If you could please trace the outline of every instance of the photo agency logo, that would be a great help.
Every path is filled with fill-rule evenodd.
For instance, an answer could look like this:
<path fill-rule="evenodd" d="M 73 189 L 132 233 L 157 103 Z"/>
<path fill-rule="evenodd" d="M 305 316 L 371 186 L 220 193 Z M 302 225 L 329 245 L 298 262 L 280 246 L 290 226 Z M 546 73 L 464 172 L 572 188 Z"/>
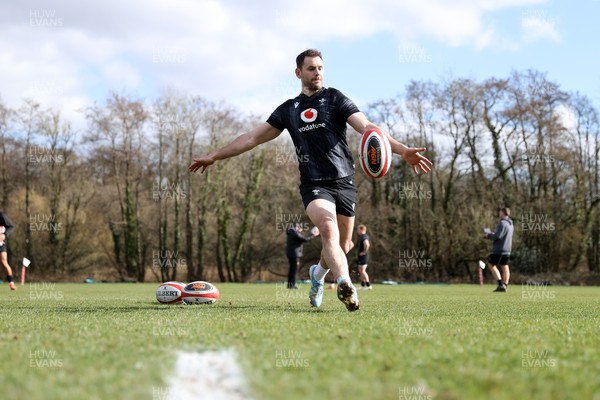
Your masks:
<path fill-rule="evenodd" d="M 187 58 L 188 56 L 186 51 L 180 48 L 167 46 L 168 47 L 154 47 L 152 50 L 152 63 L 157 64 L 183 64 L 187 62 Z"/>
<path fill-rule="evenodd" d="M 399 199 L 404 200 L 409 200 L 413 199 L 420 200 L 428 200 L 432 198 L 432 191 L 428 189 L 424 183 L 407 182 L 398 185 L 396 189 L 398 193 Z"/>
<path fill-rule="evenodd" d="M 555 161 L 555 157 L 552 153 L 548 151 L 545 146 L 541 145 L 528 148 L 521 158 L 521 161 L 530 164 L 550 164 Z"/>
<path fill-rule="evenodd" d="M 521 26 L 525 29 L 555 29 L 559 20 L 546 10 L 542 9 L 529 9 L 522 11 L 521 16 Z"/>
<path fill-rule="evenodd" d="M 271 94 L 273 98 L 282 99 L 286 99 L 293 98 L 297 97 L 300 92 L 300 88 L 299 81 L 296 77 L 291 74 L 272 82 L 274 83 L 269 85 L 267 89 L 261 88 L 261 91 L 266 89 L 267 94 Z"/>
<path fill-rule="evenodd" d="M 31 231 L 48 232 L 57 232 L 63 230 L 63 224 L 57 221 L 56 215 L 50 214 L 31 214 L 30 217 L 29 227 Z"/>
<path fill-rule="evenodd" d="M 41 349 L 37 350 L 30 350 L 29 355 L 30 362 L 29 364 L 30 368 L 61 368 L 65 365 L 63 359 L 58 358 L 57 352 L 54 350 Z"/>
<path fill-rule="evenodd" d="M 298 285 L 298 290 L 288 288 L 287 282 L 275 282 L 275 296 L 277 301 L 298 300 L 298 299 L 302 300 L 306 300 L 307 296 L 304 290 L 301 290 L 300 287 L 302 285 Z"/>
<path fill-rule="evenodd" d="M 521 218 L 521 226 L 523 233 L 538 234 L 550 233 L 554 233 L 556 229 L 556 224 L 552 220 L 547 213 L 538 213 L 532 210 L 522 213 Z"/>
<path fill-rule="evenodd" d="M 46 28 L 55 28 L 63 26 L 63 20 L 61 16 L 57 13 L 57 10 L 53 9 L 29 9 L 29 22 L 31 27 Z"/>
<path fill-rule="evenodd" d="M 555 289 L 554 291 L 547 282 L 528 282 L 521 285 L 522 299 L 525 300 L 554 300 L 556 297 Z"/>
<path fill-rule="evenodd" d="M 29 86 L 27 92 L 28 96 L 29 95 L 33 98 L 60 97 L 64 96 L 66 89 L 65 85 L 58 81 L 53 79 L 35 79 L 29 81 Z"/>
<path fill-rule="evenodd" d="M 308 154 L 302 154 L 302 150 L 301 146 L 277 145 L 275 149 L 276 153 L 275 162 L 279 165 L 294 165 L 297 163 L 308 163 L 310 158 Z"/>
<path fill-rule="evenodd" d="M 278 212 L 275 214 L 276 226 L 276 231 L 281 232 L 287 232 L 289 228 L 293 229 L 297 226 L 303 230 L 301 231 L 307 231 L 309 228 L 309 223 L 305 222 L 301 222 L 303 215 L 298 213 L 286 213 Z"/>
<path fill-rule="evenodd" d="M 54 150 L 34 145 L 28 147 L 27 155 L 28 161 L 32 163 L 50 163 L 59 164 L 64 162 L 64 158 L 62 154 L 58 154 L 58 150 Z"/>
<path fill-rule="evenodd" d="M 30 300 L 44 301 L 49 300 L 63 300 L 64 296 L 62 291 L 56 289 L 56 284 L 47 282 L 38 282 L 34 283 L 29 283 L 29 296 Z"/>
<path fill-rule="evenodd" d="M 275 351 L 275 366 L 278 368 L 307 368 L 310 366 L 309 359 L 304 356 L 302 351 L 279 349 Z"/>
<path fill-rule="evenodd" d="M 173 392 L 170 387 L 154 386 L 152 389 L 152 400 L 178 400 Z"/>
<path fill-rule="evenodd" d="M 399 319 L 399 335 L 409 337 L 432 337 L 434 332 L 433 328 L 426 323 L 425 318 L 403 317 Z"/>
<path fill-rule="evenodd" d="M 433 60 L 432 57 L 427 49 L 421 46 L 412 45 L 399 46 L 399 62 L 402 64 L 423 64 L 432 63 Z"/>
<path fill-rule="evenodd" d="M 177 114 L 169 112 L 159 114 L 154 123 L 157 130 L 166 136 L 174 135 L 185 132 L 185 128 L 183 124 Z"/>
<path fill-rule="evenodd" d="M 430 270 L 432 267 L 432 258 L 427 258 L 424 250 L 399 250 L 398 257 L 399 268 L 402 270 Z"/>
<path fill-rule="evenodd" d="M 171 183 L 166 180 L 162 182 L 154 182 L 152 188 L 152 197 L 154 201 L 167 200 L 182 200 L 186 198 L 187 194 L 180 183 Z"/>
<path fill-rule="evenodd" d="M 286 3 L 278 3 L 283 7 L 274 7 L 270 10 L 273 14 L 273 20 L 282 26 L 287 28 L 287 25 L 294 22 L 298 17 L 298 13 L 294 12 L 287 7 L 285 7 Z"/>
<path fill-rule="evenodd" d="M 186 336 L 189 334 L 189 330 L 184 321 L 179 321 L 175 319 L 163 318 L 153 318 L 152 331 L 152 336 Z"/>
<path fill-rule="evenodd" d="M 429 393 L 428 388 L 424 385 L 419 385 L 417 386 L 403 386 L 399 387 L 399 400 L 433 400 L 433 396 Z"/>
<path fill-rule="evenodd" d="M 555 368 L 558 364 L 557 360 L 551 357 L 548 350 L 527 349 L 522 351 L 522 355 L 521 364 L 522 368 Z"/>
<path fill-rule="evenodd" d="M 152 257 L 152 266 L 156 268 L 168 269 L 169 268 L 183 268 L 187 266 L 186 259 L 180 255 L 178 251 L 166 250 L 153 250 Z"/>

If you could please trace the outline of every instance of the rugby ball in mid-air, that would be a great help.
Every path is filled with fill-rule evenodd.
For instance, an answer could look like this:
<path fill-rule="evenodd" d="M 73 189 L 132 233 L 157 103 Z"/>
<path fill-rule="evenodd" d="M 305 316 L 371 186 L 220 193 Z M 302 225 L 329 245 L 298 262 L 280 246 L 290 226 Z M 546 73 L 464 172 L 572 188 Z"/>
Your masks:
<path fill-rule="evenodd" d="M 159 302 L 163 304 L 178 304 L 183 303 L 182 294 L 186 284 L 182 282 L 170 281 L 164 283 L 159 286 L 156 292 L 156 297 Z"/>
<path fill-rule="evenodd" d="M 183 290 L 182 295 L 183 301 L 187 304 L 210 304 L 215 303 L 218 299 L 220 295 L 218 288 L 214 285 L 210 283 L 203 281 L 196 281 L 188 284 Z"/>
<path fill-rule="evenodd" d="M 387 136 L 377 129 L 372 129 L 365 132 L 362 136 L 359 148 L 359 158 L 360 166 L 367 176 L 377 179 L 386 175 L 391 165 L 392 155 L 391 146 Z"/>

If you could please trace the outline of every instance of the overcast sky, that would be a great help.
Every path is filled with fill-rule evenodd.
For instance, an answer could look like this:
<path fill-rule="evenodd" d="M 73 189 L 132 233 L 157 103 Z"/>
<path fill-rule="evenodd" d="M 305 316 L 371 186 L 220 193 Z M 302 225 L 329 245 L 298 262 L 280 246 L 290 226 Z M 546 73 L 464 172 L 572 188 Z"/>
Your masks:
<path fill-rule="evenodd" d="M 600 105 L 599 22 L 600 0 L 564 1 L 525 0 L 307 0 L 303 1 L 181 0 L 105 0 L 100 2 L 0 0 L 0 96 L 5 103 L 16 108 L 26 96 L 39 101 L 43 107 L 55 107 L 76 124 L 83 119 L 78 110 L 96 101 L 103 102 L 111 90 L 152 100 L 166 88 L 230 103 L 242 111 L 267 117 L 276 106 L 299 92 L 299 83 L 293 74 L 295 56 L 305 48 L 315 47 L 323 51 L 325 64 L 325 85 L 340 89 L 360 106 L 401 93 L 410 80 L 438 80 L 444 77 L 469 77 L 480 80 L 490 77 L 507 77 L 511 70 L 537 69 L 569 91 L 581 91 Z"/>

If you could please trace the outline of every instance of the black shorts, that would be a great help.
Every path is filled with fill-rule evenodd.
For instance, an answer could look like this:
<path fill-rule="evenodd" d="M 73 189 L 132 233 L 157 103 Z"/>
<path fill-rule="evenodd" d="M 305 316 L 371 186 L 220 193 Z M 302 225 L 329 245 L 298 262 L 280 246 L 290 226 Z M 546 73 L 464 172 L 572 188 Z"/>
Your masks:
<path fill-rule="evenodd" d="M 304 182 L 300 184 L 300 190 L 305 209 L 313 200 L 320 199 L 325 199 L 335 204 L 336 208 L 336 214 L 351 217 L 355 216 L 355 206 L 357 194 L 357 190 L 353 175 L 347 177 L 329 181 L 322 181 Z"/>
<path fill-rule="evenodd" d="M 365 256 L 359 256 L 357 261 L 357 265 L 360 266 L 369 264 L 368 263 L 368 255 L 363 255 Z"/>
<path fill-rule="evenodd" d="M 495 265 L 508 265 L 510 257 L 510 255 L 490 254 L 489 256 L 489 260 L 490 264 Z"/>
<path fill-rule="evenodd" d="M 6 241 L 4 241 L 0 246 L 0 253 L 5 252 L 7 252 L 7 248 Z"/>

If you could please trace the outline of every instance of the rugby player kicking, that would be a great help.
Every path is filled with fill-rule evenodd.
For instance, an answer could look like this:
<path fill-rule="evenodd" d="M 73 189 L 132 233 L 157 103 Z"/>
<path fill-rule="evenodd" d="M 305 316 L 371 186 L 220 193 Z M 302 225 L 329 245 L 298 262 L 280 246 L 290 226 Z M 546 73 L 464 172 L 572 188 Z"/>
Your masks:
<path fill-rule="evenodd" d="M 300 192 L 308 217 L 319 229 L 322 239 L 322 249 L 319 263 L 310 267 L 309 272 L 311 283 L 309 298 L 312 306 L 321 307 L 325 275 L 331 270 L 338 284 L 337 295 L 349 311 L 359 310 L 357 291 L 350 279 L 346 255 L 353 247 L 352 238 L 355 217 L 356 187 L 354 177 L 355 164 L 346 139 L 346 123 L 362 135 L 369 129 L 379 129 L 388 137 L 393 152 L 403 157 L 412 167 L 415 173 L 431 171 L 432 162 L 420 154 L 426 148 L 411 148 L 397 141 L 379 127 L 368 120 L 352 101 L 336 89 L 323 87 L 324 69 L 322 55 L 318 50 L 310 49 L 297 55 L 295 74 L 301 82 L 301 92 L 296 98 L 288 100 L 279 106 L 264 123 L 234 139 L 231 143 L 203 157 L 194 159 L 189 168 L 190 172 L 203 171 L 216 161 L 234 157 L 279 136 L 283 130 L 287 129 L 294 143 L 299 163 L 300 177 Z"/>

